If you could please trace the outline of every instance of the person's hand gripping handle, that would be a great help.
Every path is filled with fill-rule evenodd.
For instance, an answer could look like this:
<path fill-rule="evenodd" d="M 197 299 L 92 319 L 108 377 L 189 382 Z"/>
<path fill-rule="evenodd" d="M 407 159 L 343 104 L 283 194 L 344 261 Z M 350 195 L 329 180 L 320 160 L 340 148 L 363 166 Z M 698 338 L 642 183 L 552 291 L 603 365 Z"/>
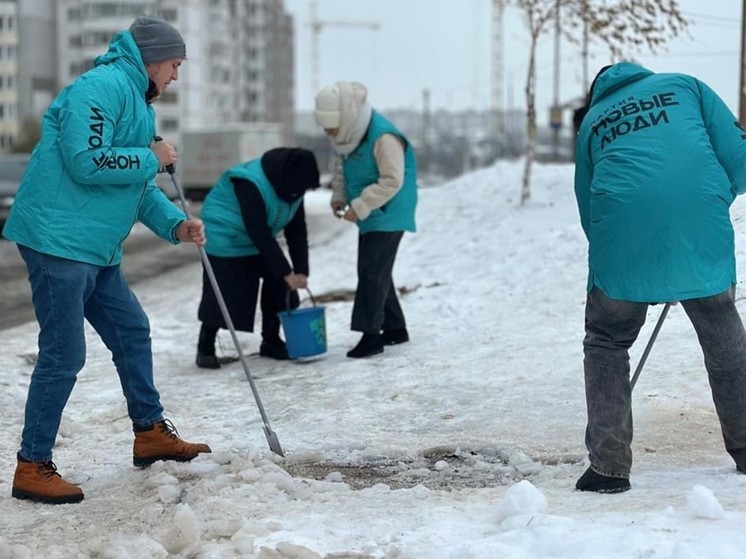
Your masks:
<path fill-rule="evenodd" d="M 176 181 L 175 174 L 176 149 L 169 144 L 163 141 L 160 136 L 155 136 L 151 148 L 159 159 L 159 163 L 164 167 L 169 174 L 180 199 L 183 209 L 187 217 L 177 228 L 175 234 L 178 239 L 183 242 L 192 242 L 201 247 L 205 244 L 206 240 L 204 226 L 200 219 L 192 218 L 188 205 L 182 190 Z M 162 150 L 165 145 L 167 147 L 163 161 L 159 156 L 159 150 Z"/>
<path fill-rule="evenodd" d="M 175 164 L 178 158 L 177 152 L 174 146 L 164 141 L 162 137 L 156 135 L 150 146 L 151 149 L 154 153 L 159 163 L 159 168 L 164 169 L 172 176 L 175 172 Z"/>

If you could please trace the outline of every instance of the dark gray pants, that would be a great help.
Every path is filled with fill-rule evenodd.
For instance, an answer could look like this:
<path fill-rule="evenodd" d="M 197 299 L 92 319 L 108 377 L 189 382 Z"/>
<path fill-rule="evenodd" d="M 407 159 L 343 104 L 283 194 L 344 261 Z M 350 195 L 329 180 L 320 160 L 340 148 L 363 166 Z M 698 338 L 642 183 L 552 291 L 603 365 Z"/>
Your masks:
<path fill-rule="evenodd" d="M 358 280 L 352 315 L 351 330 L 371 334 L 377 334 L 384 330 L 402 329 L 406 327 L 404 315 L 398 300 L 392 274 L 398 247 L 403 236 L 402 230 L 395 232 L 371 232 L 359 235 L 357 268 Z"/>
<path fill-rule="evenodd" d="M 629 351 L 646 319 L 648 304 L 609 299 L 595 287 L 587 296 L 585 320 L 584 367 L 588 423 L 586 431 L 586 443 L 592 468 L 599 474 L 628 479 L 632 463 L 631 443 L 633 435 Z M 717 295 L 681 302 L 697 334 L 703 353 L 714 403 L 720 421 L 726 449 L 741 470 L 746 466 L 746 333 L 735 305 L 734 288 Z"/>

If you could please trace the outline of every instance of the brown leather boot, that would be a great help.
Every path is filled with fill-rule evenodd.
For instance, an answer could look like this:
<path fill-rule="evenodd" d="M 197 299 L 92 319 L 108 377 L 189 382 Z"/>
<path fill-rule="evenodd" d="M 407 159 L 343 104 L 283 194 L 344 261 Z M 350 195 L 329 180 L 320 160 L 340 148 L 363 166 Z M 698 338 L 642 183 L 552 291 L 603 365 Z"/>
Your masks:
<path fill-rule="evenodd" d="M 14 477 L 12 489 L 12 496 L 19 499 L 27 499 L 37 502 L 55 504 L 77 503 L 83 500 L 84 494 L 79 487 L 63 480 L 53 462 L 38 463 L 23 461 L 19 459 Z"/>
<path fill-rule="evenodd" d="M 133 462 L 135 466 L 144 468 L 160 460 L 190 461 L 201 453 L 212 453 L 208 445 L 200 443 L 189 443 L 179 438 L 178 433 L 172 423 L 167 419 L 147 428 L 135 426 L 135 438 L 133 450 Z"/>

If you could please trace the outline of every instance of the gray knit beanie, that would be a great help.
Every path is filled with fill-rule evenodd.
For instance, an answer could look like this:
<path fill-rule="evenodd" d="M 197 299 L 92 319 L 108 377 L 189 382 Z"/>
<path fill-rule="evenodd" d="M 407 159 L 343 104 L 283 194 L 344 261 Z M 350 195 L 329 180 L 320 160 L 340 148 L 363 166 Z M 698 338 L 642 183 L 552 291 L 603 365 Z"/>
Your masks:
<path fill-rule="evenodd" d="M 185 43 L 180 33 L 170 24 L 161 18 L 149 16 L 143 16 L 137 18 L 132 24 L 129 29 L 140 51 L 144 64 L 164 61 L 175 58 L 186 58 Z"/>

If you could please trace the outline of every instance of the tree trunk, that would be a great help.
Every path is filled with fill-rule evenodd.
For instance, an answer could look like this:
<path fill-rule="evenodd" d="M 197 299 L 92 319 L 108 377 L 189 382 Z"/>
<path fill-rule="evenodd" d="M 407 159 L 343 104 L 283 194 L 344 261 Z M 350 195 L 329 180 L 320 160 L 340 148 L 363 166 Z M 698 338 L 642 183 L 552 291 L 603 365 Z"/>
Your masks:
<path fill-rule="evenodd" d="M 526 96 L 527 111 L 526 115 L 527 121 L 527 144 L 520 202 L 522 205 L 530 199 L 531 193 L 530 183 L 531 179 L 532 164 L 535 158 L 537 131 L 535 99 L 536 67 L 535 63 L 536 47 L 539 36 L 532 36 L 530 50 L 528 74 L 525 90 Z"/>

